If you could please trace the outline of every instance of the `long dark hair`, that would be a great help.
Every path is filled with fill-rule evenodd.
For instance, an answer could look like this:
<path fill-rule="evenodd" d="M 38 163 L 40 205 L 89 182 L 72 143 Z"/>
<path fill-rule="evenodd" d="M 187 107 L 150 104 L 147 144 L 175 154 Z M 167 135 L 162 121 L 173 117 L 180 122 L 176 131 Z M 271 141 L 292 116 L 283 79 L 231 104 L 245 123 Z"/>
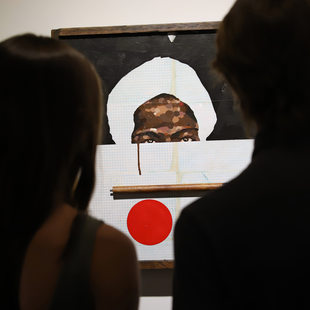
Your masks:
<path fill-rule="evenodd" d="M 267 127 L 272 129 L 280 139 L 295 139 L 299 136 L 310 135 L 310 93 L 309 89 L 310 53 L 310 1 L 304 0 L 237 0 L 234 5 L 221 24 L 217 38 L 217 55 L 214 65 L 226 78 L 239 97 L 241 106 L 246 115 L 257 123 L 259 127 Z"/>
<path fill-rule="evenodd" d="M 8 262 L 20 267 L 24 251 L 30 239 L 57 205 L 66 202 L 81 210 L 86 210 L 93 190 L 95 177 L 95 154 L 102 120 L 101 88 L 100 81 L 92 65 L 79 53 L 63 42 L 44 37 L 28 34 L 10 38 L 0 44 L 0 74 L 1 78 L 0 89 L 0 127 L 2 150 L 0 164 L 1 234 L 5 245 L 3 249 L 7 254 Z M 18 280 L 19 272 L 16 272 L 14 284 Z M 73 187 L 78 177 L 77 188 Z"/>

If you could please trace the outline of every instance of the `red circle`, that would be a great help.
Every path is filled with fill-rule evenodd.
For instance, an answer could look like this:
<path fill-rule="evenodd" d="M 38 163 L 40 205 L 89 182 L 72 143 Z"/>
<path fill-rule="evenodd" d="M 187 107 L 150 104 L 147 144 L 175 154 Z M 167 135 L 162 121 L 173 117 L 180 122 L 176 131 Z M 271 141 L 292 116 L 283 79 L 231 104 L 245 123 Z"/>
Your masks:
<path fill-rule="evenodd" d="M 162 203 L 156 200 L 147 199 L 139 202 L 132 207 L 128 215 L 127 220 L 127 225 L 130 235 L 138 242 L 145 245 L 154 245 L 159 243 L 163 241 L 167 238 L 171 231 L 172 227 L 172 217 L 170 212 L 166 206 Z"/>

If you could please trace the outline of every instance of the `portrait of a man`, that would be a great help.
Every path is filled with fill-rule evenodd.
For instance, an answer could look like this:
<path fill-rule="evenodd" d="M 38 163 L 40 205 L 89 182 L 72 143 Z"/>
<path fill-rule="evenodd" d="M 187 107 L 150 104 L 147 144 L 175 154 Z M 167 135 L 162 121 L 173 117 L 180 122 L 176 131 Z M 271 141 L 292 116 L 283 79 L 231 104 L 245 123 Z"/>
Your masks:
<path fill-rule="evenodd" d="M 181 142 L 200 141 L 198 132 L 199 128 L 196 118 L 192 109 L 187 104 L 171 94 L 162 93 L 150 99 L 138 107 L 134 113 L 134 129 L 131 136 L 131 143 L 147 143 L 170 142 Z"/>

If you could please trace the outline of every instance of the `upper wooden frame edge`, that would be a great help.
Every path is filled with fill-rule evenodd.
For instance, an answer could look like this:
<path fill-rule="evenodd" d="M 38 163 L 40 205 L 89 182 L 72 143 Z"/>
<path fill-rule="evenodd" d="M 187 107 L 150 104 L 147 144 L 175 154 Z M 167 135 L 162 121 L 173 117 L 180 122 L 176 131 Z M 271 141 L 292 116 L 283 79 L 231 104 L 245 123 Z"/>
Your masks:
<path fill-rule="evenodd" d="M 119 26 L 93 27 L 62 28 L 56 29 L 51 30 L 51 37 L 57 39 L 61 37 L 72 36 L 77 36 L 117 34 L 151 33 L 158 32 L 171 32 L 171 33 L 179 31 L 190 31 L 213 30 L 217 30 L 219 26 L 220 22 L 218 21 L 214 21 L 210 22 L 184 23 L 158 24 L 141 25 Z"/>

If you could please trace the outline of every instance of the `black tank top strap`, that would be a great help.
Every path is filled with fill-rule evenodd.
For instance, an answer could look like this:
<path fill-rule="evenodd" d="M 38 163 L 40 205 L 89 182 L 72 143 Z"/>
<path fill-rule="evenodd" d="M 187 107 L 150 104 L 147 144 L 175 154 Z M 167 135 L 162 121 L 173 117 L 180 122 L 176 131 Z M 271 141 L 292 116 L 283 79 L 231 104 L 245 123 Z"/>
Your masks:
<path fill-rule="evenodd" d="M 84 213 L 78 213 L 72 225 L 69 241 L 63 255 L 63 265 L 58 280 L 52 301 L 48 310 L 67 310 L 71 309 L 80 310 L 85 309 L 89 310 L 94 309 L 94 302 L 90 288 L 90 276 L 92 256 L 96 237 L 96 233 L 99 227 L 103 222 L 92 217 Z"/>

